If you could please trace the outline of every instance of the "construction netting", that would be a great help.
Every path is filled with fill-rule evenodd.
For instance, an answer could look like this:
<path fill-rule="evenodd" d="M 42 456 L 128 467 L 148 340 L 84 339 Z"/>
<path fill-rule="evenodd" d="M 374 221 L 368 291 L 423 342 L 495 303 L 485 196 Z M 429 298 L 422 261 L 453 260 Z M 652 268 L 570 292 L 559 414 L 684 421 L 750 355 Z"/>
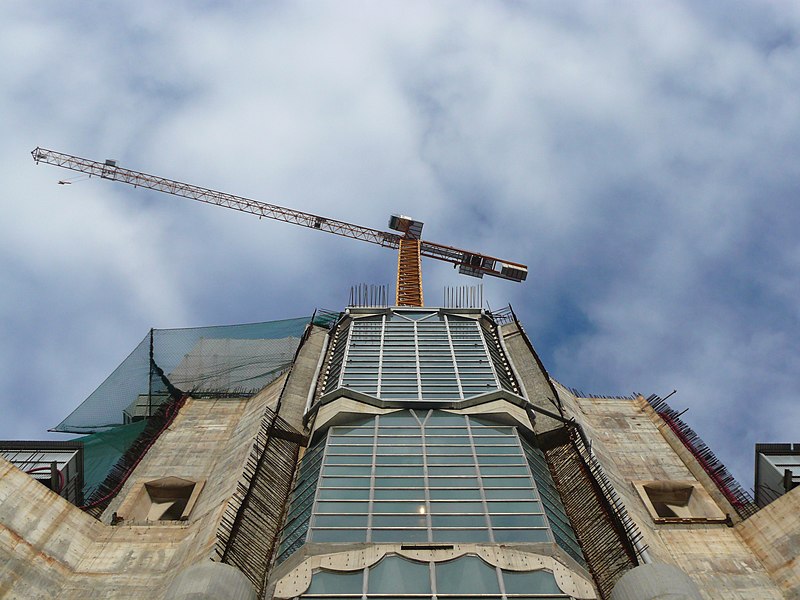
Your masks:
<path fill-rule="evenodd" d="M 84 447 L 83 460 L 83 498 L 88 499 L 100 485 L 114 466 L 127 451 L 144 429 L 147 423 L 145 419 L 136 422 L 111 428 L 105 431 L 77 438 L 76 441 L 82 442 Z"/>
<path fill-rule="evenodd" d="M 81 434 L 103 432 L 119 426 L 147 419 L 176 390 L 195 396 L 240 397 L 252 395 L 273 380 L 291 364 L 309 317 L 295 319 L 238 325 L 174 329 L 152 329 L 128 356 L 91 395 L 53 430 Z"/>

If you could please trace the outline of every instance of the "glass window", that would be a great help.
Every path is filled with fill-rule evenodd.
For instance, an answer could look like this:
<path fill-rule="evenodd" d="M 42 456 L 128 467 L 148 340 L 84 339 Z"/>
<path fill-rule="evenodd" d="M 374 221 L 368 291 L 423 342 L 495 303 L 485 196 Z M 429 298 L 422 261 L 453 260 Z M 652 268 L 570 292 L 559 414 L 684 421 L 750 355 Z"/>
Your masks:
<path fill-rule="evenodd" d="M 518 500 L 533 500 L 537 498 L 533 489 L 509 489 L 486 489 L 485 492 L 486 498 L 489 500 L 511 499 Z"/>
<path fill-rule="evenodd" d="M 369 500 L 369 488 L 364 489 L 320 489 L 318 492 L 318 498 L 321 500 Z"/>
<path fill-rule="evenodd" d="M 454 543 L 467 542 L 478 543 L 490 541 L 488 529 L 485 528 L 481 529 L 432 529 L 432 538 L 434 542 L 447 542 Z"/>
<path fill-rule="evenodd" d="M 374 489 L 374 500 L 424 500 L 425 494 L 424 489 Z"/>
<path fill-rule="evenodd" d="M 508 501 L 506 502 L 488 502 L 490 514 L 497 513 L 542 513 L 542 508 L 539 502 Z"/>
<path fill-rule="evenodd" d="M 507 374 L 501 382 L 495 374 L 492 364 L 503 362 L 502 349 L 494 342 L 488 352 L 484 340 L 485 332 L 479 321 L 431 311 L 425 319 L 410 321 L 395 314 L 369 321 L 358 319 L 340 329 L 331 364 L 332 376 L 325 389 L 327 393 L 341 382 L 342 386 L 387 399 L 428 400 L 432 401 L 457 400 L 492 391 L 506 385 Z M 464 424 L 462 415 L 442 416 L 442 423 Z M 347 360 L 341 363 L 347 346 Z M 350 330 L 349 338 L 345 338 L 347 326 Z M 418 389 L 418 380 L 423 383 Z"/>
<path fill-rule="evenodd" d="M 361 594 L 363 589 L 363 571 L 357 571 L 352 573 L 348 572 L 332 572 L 321 570 L 313 575 L 311 584 L 307 592 L 310 594 Z"/>
<path fill-rule="evenodd" d="M 493 532 L 496 543 L 515 542 L 551 542 L 552 540 L 546 529 L 494 529 Z"/>
<path fill-rule="evenodd" d="M 375 528 L 390 528 L 394 527 L 409 528 L 423 528 L 427 526 L 425 515 L 383 515 L 375 514 L 373 517 L 372 526 Z"/>
<path fill-rule="evenodd" d="M 493 424 L 485 419 L 470 418 L 468 428 L 463 415 L 428 409 L 415 411 L 403 410 L 374 417 L 358 427 L 337 426 L 331 429 L 356 435 L 373 430 L 378 422 L 378 454 L 372 457 L 373 446 L 346 444 L 350 435 L 336 435 L 336 443 L 327 444 L 323 474 L 315 487 L 314 467 L 319 471 L 324 441 L 316 445 L 314 458 L 304 462 L 304 483 L 293 490 L 289 518 L 281 537 L 281 548 L 295 550 L 292 539 L 303 542 L 310 518 L 313 525 L 312 541 L 387 541 L 497 542 L 501 543 L 555 541 L 574 557 L 576 553 L 569 535 L 569 523 L 562 511 L 553 518 L 541 501 L 532 476 L 546 477 L 548 470 L 543 454 L 520 438 L 514 428 Z M 545 492 L 559 498 L 550 479 Z M 359 448 L 367 450 L 363 454 L 353 451 Z"/>
<path fill-rule="evenodd" d="M 326 461 L 328 465 L 372 465 L 372 456 L 368 454 L 358 455 L 345 455 L 331 454 L 327 457 Z"/>
<path fill-rule="evenodd" d="M 382 454 L 379 452 L 376 458 L 376 465 L 417 465 L 421 466 L 423 462 L 421 454 L 411 455 L 394 455 Z"/>
<path fill-rule="evenodd" d="M 465 556 L 452 561 L 434 564 L 437 594 L 463 594 L 467 595 L 482 594 L 500 594 L 500 589 L 496 569 L 477 557 L 471 556 Z"/>
<path fill-rule="evenodd" d="M 310 541 L 315 542 L 366 542 L 367 529 L 318 529 L 314 528 L 310 536 Z"/>
<path fill-rule="evenodd" d="M 492 525 L 495 527 L 546 527 L 546 522 L 543 515 L 508 515 L 492 515 L 491 518 Z"/>
<path fill-rule="evenodd" d="M 486 522 L 485 515 L 481 514 L 477 515 L 431 515 L 432 527 L 436 528 L 451 527 L 460 527 L 477 528 L 486 527 Z"/>
<path fill-rule="evenodd" d="M 373 505 L 373 513 L 410 513 L 423 514 L 427 513 L 424 503 L 417 501 L 396 502 L 392 501 L 375 501 Z M 393 495 L 396 496 L 398 491 L 403 491 L 398 489 Z"/>
<path fill-rule="evenodd" d="M 469 513 L 484 513 L 483 504 L 479 502 L 469 502 L 465 501 L 457 502 L 444 502 L 438 501 L 436 502 L 431 502 L 431 512 L 440 514 L 445 513 L 460 513 L 464 514 Z"/>
<path fill-rule="evenodd" d="M 427 529 L 371 529 L 371 540 L 375 543 L 400 542 L 424 542 L 428 541 L 428 534 Z"/>
<path fill-rule="evenodd" d="M 322 477 L 320 480 L 320 486 L 323 488 L 342 487 L 357 488 L 370 487 L 370 477 Z"/>
<path fill-rule="evenodd" d="M 367 515 L 324 515 L 320 514 L 315 517 L 314 522 L 314 527 L 348 527 L 367 528 Z"/>
<path fill-rule="evenodd" d="M 418 563 L 396 556 L 386 556 L 377 564 L 369 568 L 368 581 L 368 593 L 373 594 L 431 594 L 430 568 L 428 563 Z"/>
<path fill-rule="evenodd" d="M 504 571 L 502 573 L 507 594 L 552 594 L 559 595 L 563 594 L 556 582 L 554 575 L 548 571 L 542 570 L 526 572 Z"/>
<path fill-rule="evenodd" d="M 355 502 L 320 501 L 317 502 L 316 511 L 318 513 L 367 513 L 368 504 L 365 502 Z"/>
<path fill-rule="evenodd" d="M 375 487 L 400 488 L 420 488 L 424 487 L 423 477 L 396 477 L 392 478 L 388 477 L 375 477 Z"/>
<path fill-rule="evenodd" d="M 480 490 L 478 489 L 430 489 L 429 492 L 431 500 L 481 500 Z"/>
<path fill-rule="evenodd" d="M 423 470 L 421 465 L 417 466 L 413 465 L 409 466 L 380 466 L 376 466 L 375 472 L 376 476 L 414 476 L 423 477 Z"/>
<path fill-rule="evenodd" d="M 465 477 L 429 477 L 429 483 L 430 487 L 442 487 L 465 488 L 478 488 L 478 480 L 474 477 Z"/>
<path fill-rule="evenodd" d="M 456 456 L 450 455 L 430 455 L 426 456 L 428 465 L 437 465 L 446 464 L 461 465 L 465 464 L 472 465 L 474 464 L 474 457 L 470 454 L 468 455 L 460 455 Z"/>
<path fill-rule="evenodd" d="M 354 466 L 350 465 L 344 466 L 329 466 L 331 465 L 323 467 L 323 476 L 343 475 L 346 476 L 370 475 L 372 467 L 370 466 Z"/>

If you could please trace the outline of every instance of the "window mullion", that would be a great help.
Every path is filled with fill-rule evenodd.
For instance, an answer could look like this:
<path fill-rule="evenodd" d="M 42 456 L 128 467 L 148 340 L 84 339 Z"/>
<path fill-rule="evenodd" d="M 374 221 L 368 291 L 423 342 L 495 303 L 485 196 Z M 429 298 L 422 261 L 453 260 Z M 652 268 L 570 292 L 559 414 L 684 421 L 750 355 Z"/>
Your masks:
<path fill-rule="evenodd" d="M 449 319 L 447 314 L 445 314 L 444 319 L 447 338 L 451 354 L 456 381 L 458 388 L 458 392 L 460 400 L 464 400 L 464 395 L 460 376 L 453 342 L 450 327 Z"/>
<path fill-rule="evenodd" d="M 416 368 L 417 388 L 418 395 L 416 400 L 421 401 L 422 399 L 421 367 L 420 365 L 419 346 L 418 325 L 416 321 L 413 322 L 414 346 L 414 352 Z"/>
<path fill-rule="evenodd" d="M 369 496 L 367 508 L 367 529 L 365 539 L 367 543 L 371 542 L 372 536 L 372 527 L 374 507 L 375 486 L 377 458 L 378 435 L 380 424 L 380 415 L 376 415 L 374 419 L 372 458 L 372 464 L 370 474 L 370 481 Z"/>
<path fill-rule="evenodd" d="M 376 386 L 376 397 L 380 399 L 381 397 L 382 372 L 383 366 L 383 355 L 386 324 L 386 315 L 383 315 L 381 320 L 380 343 L 378 361 L 377 388 Z"/>
<path fill-rule="evenodd" d="M 475 471 L 482 505 L 490 542 L 493 543 L 495 542 L 493 530 L 489 512 L 488 504 L 484 488 L 482 475 L 481 475 L 475 442 L 471 425 L 469 418 L 465 416 L 470 446 L 473 457 Z"/>
<path fill-rule="evenodd" d="M 337 389 L 343 386 L 344 377 L 346 372 L 349 353 L 353 332 L 356 327 L 358 323 L 354 320 L 348 329 L 347 335 L 347 339 L 345 341 L 345 347 L 344 354 L 342 358 L 342 367 L 340 370 L 339 379 Z"/>
<path fill-rule="evenodd" d="M 310 517 L 309 520 L 306 542 L 313 541 L 313 534 L 318 506 L 319 492 L 322 486 L 322 478 L 327 461 L 328 451 L 328 443 L 331 432 L 330 428 L 324 439 L 320 439 L 318 443 L 324 444 L 322 452 L 322 456 L 319 469 L 319 473 L 314 494 L 314 499 Z"/>
<path fill-rule="evenodd" d="M 484 335 L 483 334 L 480 323 L 476 321 L 475 325 L 478 332 L 478 336 L 482 343 L 486 357 L 487 359 L 493 375 L 497 389 L 503 389 L 498 375 L 490 352 Z"/>

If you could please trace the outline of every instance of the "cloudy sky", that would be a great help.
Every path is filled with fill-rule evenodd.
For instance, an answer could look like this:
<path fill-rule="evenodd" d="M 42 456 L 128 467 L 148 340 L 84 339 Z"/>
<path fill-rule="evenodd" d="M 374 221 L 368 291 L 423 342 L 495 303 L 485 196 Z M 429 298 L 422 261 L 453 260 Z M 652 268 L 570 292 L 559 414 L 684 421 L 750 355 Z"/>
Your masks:
<path fill-rule="evenodd" d="M 41 438 L 95 388 L 150 329 L 259 321 L 310 315 L 315 307 L 340 309 L 353 283 L 392 283 L 396 258 L 379 247 L 94 179 L 56 185 L 71 173 L 33 162 L 29 153 L 36 145 L 99 160 L 112 157 L 127 167 L 378 228 L 396 211 L 425 221 L 424 238 L 529 264 L 527 283 L 483 282 L 492 309 L 512 303 L 552 375 L 567 385 L 597 394 L 678 393 L 670 399 L 748 488 L 752 486 L 753 443 L 800 441 L 800 309 L 800 207 L 800 8 L 791 1 L 551 1 L 125 2 L 87 3 L 5 0 L 0 5 L 0 164 L 3 216 L 0 220 L 0 438 Z M 440 304 L 443 286 L 471 284 L 445 263 L 425 263 L 426 303 Z"/>

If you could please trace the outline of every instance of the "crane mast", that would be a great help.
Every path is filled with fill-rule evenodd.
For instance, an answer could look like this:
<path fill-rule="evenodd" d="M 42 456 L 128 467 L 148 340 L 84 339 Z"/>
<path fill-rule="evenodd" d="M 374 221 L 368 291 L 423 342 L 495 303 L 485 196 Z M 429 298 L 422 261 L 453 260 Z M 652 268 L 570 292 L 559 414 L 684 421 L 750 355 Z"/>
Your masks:
<path fill-rule="evenodd" d="M 120 167 L 115 160 L 96 161 L 38 147 L 31 152 L 34 161 L 53 165 L 92 176 L 162 192 L 228 208 L 368 242 L 398 250 L 396 301 L 397 306 L 423 306 L 421 263 L 422 256 L 452 263 L 458 267 L 460 273 L 476 277 L 487 275 L 515 281 L 525 281 L 528 268 L 524 265 L 420 239 L 422 223 L 399 215 L 391 216 L 389 227 L 401 233 L 386 232 L 243 197 Z"/>

